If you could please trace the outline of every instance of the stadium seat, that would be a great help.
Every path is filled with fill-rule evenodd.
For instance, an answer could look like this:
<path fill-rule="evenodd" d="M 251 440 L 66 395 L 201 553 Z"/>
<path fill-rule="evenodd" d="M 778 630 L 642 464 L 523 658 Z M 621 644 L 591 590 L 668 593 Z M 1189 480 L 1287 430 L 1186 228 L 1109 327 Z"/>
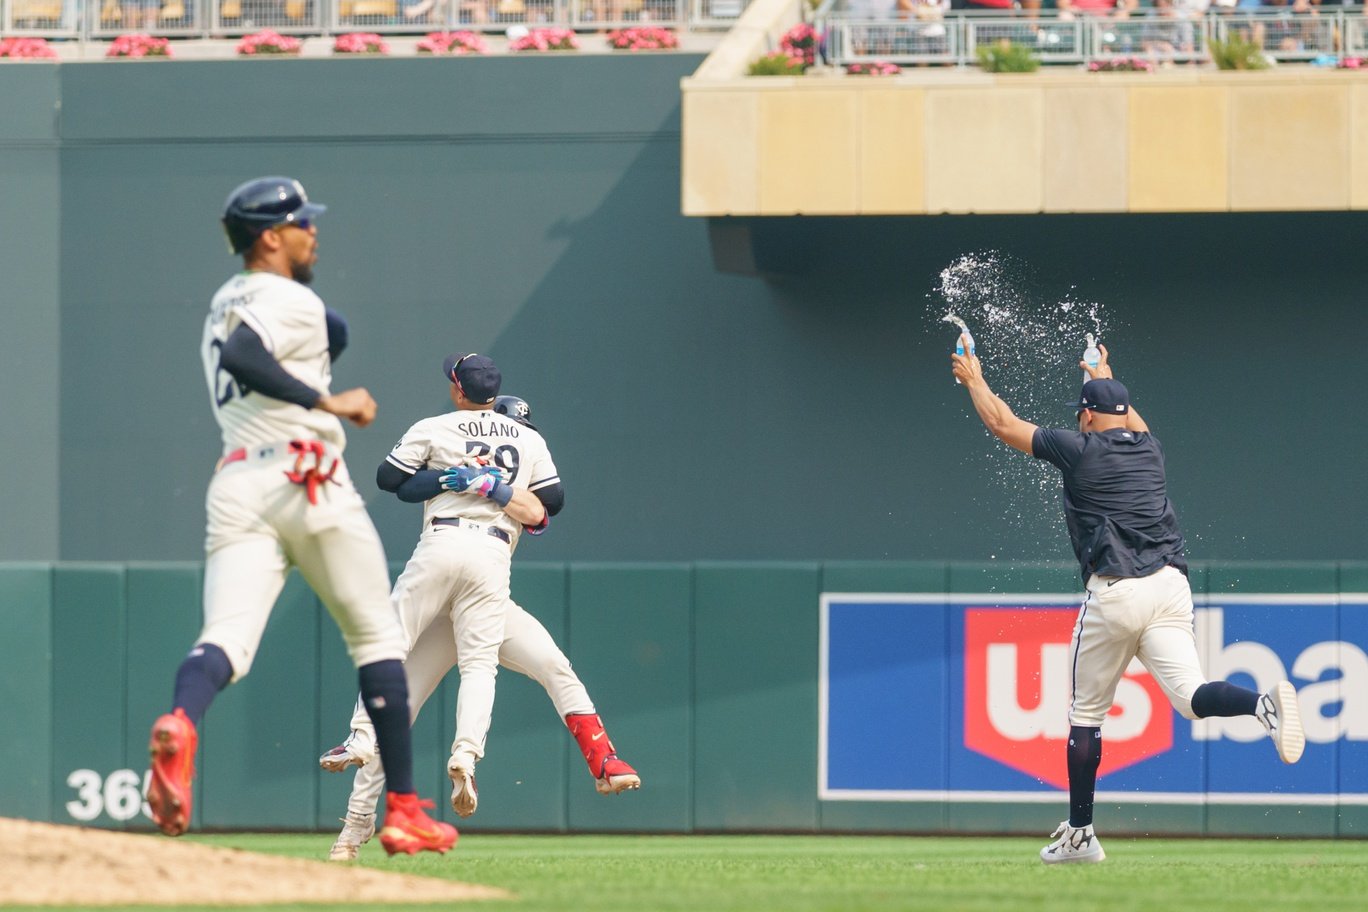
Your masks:
<path fill-rule="evenodd" d="M 159 17 L 163 21 L 173 21 L 183 19 L 186 14 L 185 6 L 182 0 L 164 0 Z"/>
<path fill-rule="evenodd" d="M 123 20 L 123 14 L 117 0 L 104 0 L 100 12 L 100 24 L 119 23 Z"/>
<path fill-rule="evenodd" d="M 59 0 L 13 0 L 11 8 L 14 22 L 24 22 L 37 20 L 52 21 L 61 20 L 63 3 Z"/>

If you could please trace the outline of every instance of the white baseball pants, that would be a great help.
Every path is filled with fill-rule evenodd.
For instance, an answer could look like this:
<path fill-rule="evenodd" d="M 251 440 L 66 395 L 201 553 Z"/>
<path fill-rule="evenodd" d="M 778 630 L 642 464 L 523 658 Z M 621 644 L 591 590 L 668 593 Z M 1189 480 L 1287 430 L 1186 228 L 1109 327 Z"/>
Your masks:
<path fill-rule="evenodd" d="M 595 709 L 583 685 L 545 627 L 532 615 L 511 600 L 506 603 L 505 638 L 498 651 L 499 665 L 537 681 L 545 689 L 561 719 L 570 714 L 594 713 Z M 439 618 L 420 633 L 405 663 L 409 685 L 411 718 L 415 719 L 424 704 L 448 672 L 458 664 L 456 644 L 449 627 Z M 375 813 L 385 786 L 384 772 L 378 758 L 357 770 L 348 804 L 348 812 L 362 815 Z M 368 716 L 358 700 L 350 728 L 374 731 Z M 467 683 L 462 676 L 461 689 Z M 458 697 L 458 730 L 460 706 Z"/>
<path fill-rule="evenodd" d="M 383 660 L 404 658 L 404 637 L 388 600 L 388 571 L 381 541 L 339 455 L 335 480 L 319 487 L 317 504 L 310 504 L 304 487 L 289 482 L 283 475 L 295 462 L 283 445 L 254 448 L 245 460 L 223 466 L 211 480 L 206 497 L 207 523 L 204 593 L 204 625 L 196 643 L 212 643 L 223 649 L 233 666 L 233 681 L 248 674 L 265 627 L 292 565 L 297 567 L 339 625 L 352 660 L 358 667 Z"/>
<path fill-rule="evenodd" d="M 1073 695 L 1068 718 L 1073 726 L 1101 727 L 1113 702 L 1116 688 L 1132 658 L 1138 657 L 1163 690 L 1172 704 L 1185 718 L 1192 719 L 1191 696 L 1205 681 L 1196 647 L 1192 596 L 1187 578 L 1174 567 L 1166 567 L 1145 578 L 1128 578 L 1092 575 L 1087 584 L 1087 596 L 1073 631 Z"/>

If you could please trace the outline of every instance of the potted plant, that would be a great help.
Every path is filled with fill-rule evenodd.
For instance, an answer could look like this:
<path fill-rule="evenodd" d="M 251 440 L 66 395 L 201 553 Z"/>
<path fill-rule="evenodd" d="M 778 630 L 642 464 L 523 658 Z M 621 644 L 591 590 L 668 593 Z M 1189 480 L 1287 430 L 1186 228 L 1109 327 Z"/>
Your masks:
<path fill-rule="evenodd" d="M 58 55 L 45 38 L 37 37 L 12 37 L 0 39 L 0 58 L 15 59 L 56 59 Z"/>
<path fill-rule="evenodd" d="M 1155 66 L 1152 61 L 1142 58 L 1116 58 L 1105 61 L 1091 61 L 1086 68 L 1090 72 L 1154 72 Z"/>
<path fill-rule="evenodd" d="M 1039 68 L 1040 60 L 1028 46 L 1015 43 L 1005 39 L 997 42 L 978 46 L 975 53 L 984 72 L 1000 73 L 1009 72 L 1033 72 Z"/>
<path fill-rule="evenodd" d="M 510 40 L 508 47 L 509 52 L 548 52 L 578 50 L 580 46 L 574 30 L 558 28 L 537 28 Z"/>
<path fill-rule="evenodd" d="M 106 57 L 113 58 L 171 58 L 171 51 L 169 39 L 142 33 L 126 33 L 116 37 L 106 53 Z"/>
<path fill-rule="evenodd" d="M 806 67 L 802 60 L 791 56 L 783 51 L 774 51 L 762 57 L 751 63 L 748 69 L 748 74 L 754 76 L 800 76 L 804 74 Z"/>
<path fill-rule="evenodd" d="M 464 31 L 429 33 L 415 45 L 419 54 L 448 55 L 486 54 L 488 49 L 485 39 L 476 32 Z"/>
<path fill-rule="evenodd" d="M 345 33 L 337 36 L 334 43 L 333 54 L 353 54 L 360 55 L 364 54 L 383 55 L 389 54 L 390 49 L 388 44 L 380 35 L 372 33 Z"/>
<path fill-rule="evenodd" d="M 674 30 L 658 27 L 631 27 L 627 28 L 612 30 L 607 33 L 607 41 L 613 50 L 627 50 L 631 51 L 646 50 L 673 49 L 678 47 L 678 40 Z"/>
<path fill-rule="evenodd" d="M 281 35 L 271 30 L 263 30 L 243 37 L 236 46 L 236 53 L 241 56 L 298 55 L 302 47 L 302 41 L 298 38 Z"/>
<path fill-rule="evenodd" d="M 846 66 L 845 71 L 848 75 L 875 76 L 895 75 L 901 72 L 901 68 L 896 64 L 886 61 L 855 62 Z"/>
<path fill-rule="evenodd" d="M 1259 44 L 1236 35 L 1231 35 L 1224 41 L 1213 38 L 1209 40 L 1207 46 L 1212 59 L 1219 70 L 1262 70 L 1270 67 L 1270 61 Z"/>

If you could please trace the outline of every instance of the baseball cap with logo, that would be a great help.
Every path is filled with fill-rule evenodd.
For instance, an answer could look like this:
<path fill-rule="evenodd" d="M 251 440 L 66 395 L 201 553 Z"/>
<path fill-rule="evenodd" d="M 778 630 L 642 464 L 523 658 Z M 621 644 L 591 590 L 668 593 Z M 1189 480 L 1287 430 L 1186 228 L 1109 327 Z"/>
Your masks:
<path fill-rule="evenodd" d="M 1087 410 L 1107 414 L 1128 414 L 1130 406 L 1128 391 L 1122 383 L 1113 379 L 1093 379 L 1084 384 L 1079 401 L 1069 404 L 1070 408 L 1077 410 Z"/>
<path fill-rule="evenodd" d="M 467 399 L 480 404 L 491 403 L 497 397 L 501 383 L 501 372 L 490 358 L 476 353 L 454 354 L 447 357 L 444 363 L 444 373 L 449 381 L 456 384 Z"/>

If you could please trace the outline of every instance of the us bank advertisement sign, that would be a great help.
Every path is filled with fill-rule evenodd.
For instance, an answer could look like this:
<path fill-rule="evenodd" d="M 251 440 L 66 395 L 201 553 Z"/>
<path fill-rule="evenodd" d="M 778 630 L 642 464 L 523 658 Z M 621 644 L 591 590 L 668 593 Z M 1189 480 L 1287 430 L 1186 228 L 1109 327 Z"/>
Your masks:
<path fill-rule="evenodd" d="M 825 594 L 821 603 L 819 797 L 825 800 L 1055 802 L 1067 785 L 1065 757 L 1070 691 L 1070 638 L 1081 600 L 1072 595 Z M 1104 744 L 1098 786 L 1099 800 L 1245 804 L 1368 804 L 1368 595 L 1242 595 L 1205 597 L 1196 605 L 1195 632 L 1207 679 L 1227 679 L 1261 693 L 1286 677 L 1296 687 L 1308 745 L 1299 764 L 1283 765 L 1265 731 L 1253 717 L 1186 720 L 1173 709 L 1159 686 L 1137 660 L 1126 669 L 1103 729 Z"/>

